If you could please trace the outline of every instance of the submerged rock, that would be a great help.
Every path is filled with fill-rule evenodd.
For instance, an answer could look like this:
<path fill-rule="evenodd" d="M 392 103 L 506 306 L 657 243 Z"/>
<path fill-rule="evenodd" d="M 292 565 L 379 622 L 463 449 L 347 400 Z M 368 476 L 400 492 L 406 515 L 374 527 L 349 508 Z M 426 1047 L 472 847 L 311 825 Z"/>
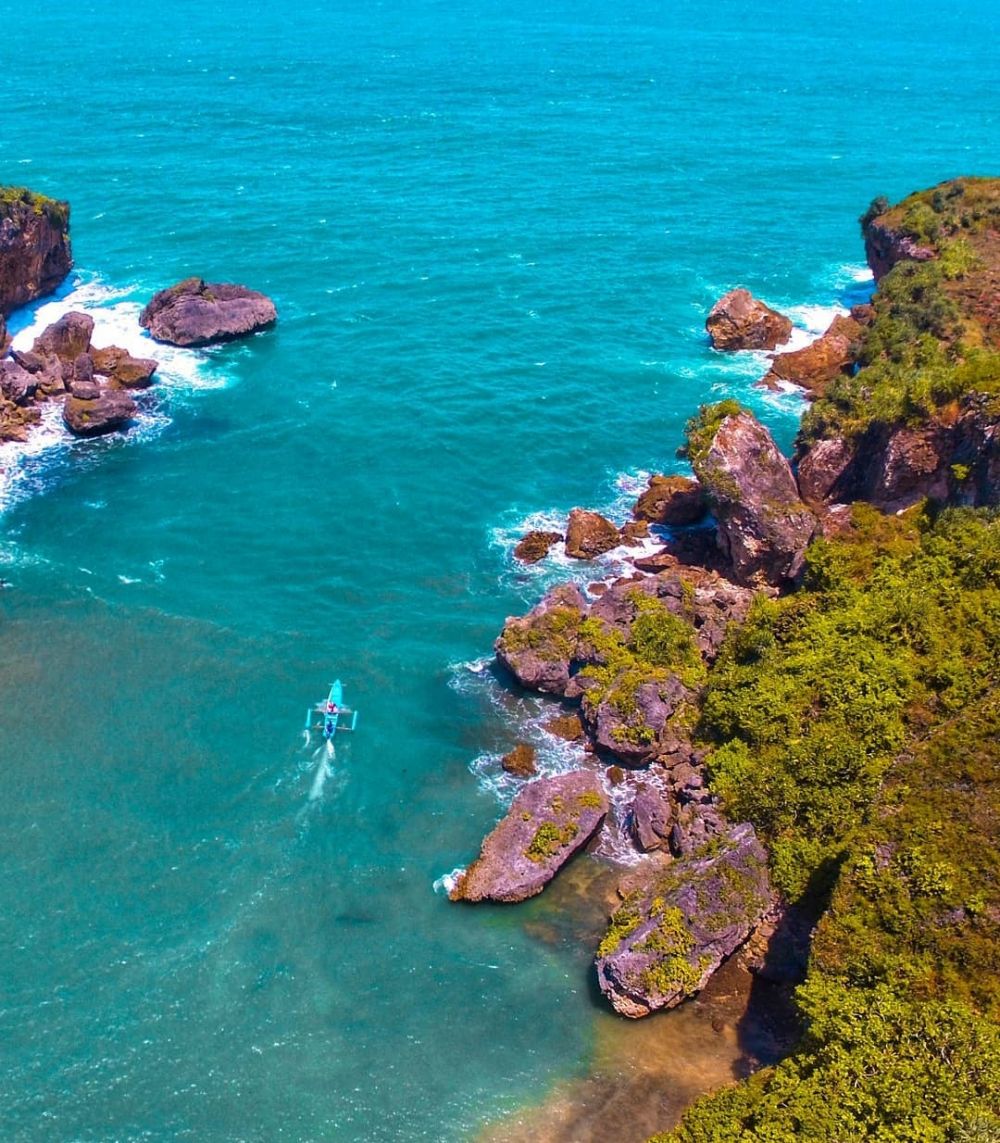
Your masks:
<path fill-rule="evenodd" d="M 596 960 L 599 987 L 618 1013 L 636 1019 L 658 1009 L 673 1007 L 702 988 L 721 963 L 745 941 L 771 904 L 766 854 L 750 825 L 741 823 L 700 850 L 656 873 L 646 885 L 630 892 L 612 916 L 608 932 L 599 948 Z"/>
<path fill-rule="evenodd" d="M 526 778 L 534 776 L 537 772 L 534 747 L 525 743 L 519 743 L 501 759 L 501 765 L 504 771 L 516 777 Z"/>
<path fill-rule="evenodd" d="M 569 859 L 586 844 L 602 825 L 608 810 L 608 800 L 593 772 L 580 770 L 529 783 L 516 797 L 507 815 L 484 840 L 480 856 L 458 879 L 449 895 L 451 900 L 517 902 L 538 894 Z"/>
<path fill-rule="evenodd" d="M 746 289 L 735 289 L 726 294 L 713 306 L 706 321 L 706 327 L 715 348 L 727 350 L 752 349 L 773 349 L 788 340 L 792 329 L 792 322 L 754 297 Z"/>
<path fill-rule="evenodd" d="M 156 294 L 140 314 L 140 323 L 158 341 L 185 347 L 203 346 L 249 335 L 272 324 L 277 316 L 274 303 L 263 294 L 238 284 L 222 283 L 207 283 L 199 277 L 192 277 Z"/>

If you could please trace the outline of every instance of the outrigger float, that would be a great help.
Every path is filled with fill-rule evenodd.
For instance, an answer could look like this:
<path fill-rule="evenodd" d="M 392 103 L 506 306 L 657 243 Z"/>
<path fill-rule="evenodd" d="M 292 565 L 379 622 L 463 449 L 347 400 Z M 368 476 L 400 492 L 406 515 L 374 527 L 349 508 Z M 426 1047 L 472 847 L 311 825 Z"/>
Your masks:
<path fill-rule="evenodd" d="M 338 732 L 355 730 L 359 712 L 343 704 L 343 686 L 338 678 L 331 685 L 328 698 L 307 710 L 305 729 L 307 736 L 314 730 L 321 731 L 323 738 L 331 743 Z"/>

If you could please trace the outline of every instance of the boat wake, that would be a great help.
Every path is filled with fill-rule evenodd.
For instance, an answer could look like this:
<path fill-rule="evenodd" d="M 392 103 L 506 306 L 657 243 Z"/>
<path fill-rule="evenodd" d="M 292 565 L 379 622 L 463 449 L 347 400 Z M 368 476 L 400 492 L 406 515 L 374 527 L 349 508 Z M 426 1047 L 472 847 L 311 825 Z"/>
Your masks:
<path fill-rule="evenodd" d="M 322 796 L 327 779 L 333 775 L 333 764 L 336 757 L 335 747 L 331 739 L 327 741 L 315 751 L 313 757 L 318 758 L 318 762 L 313 781 L 308 797 L 309 803 L 319 800 Z"/>

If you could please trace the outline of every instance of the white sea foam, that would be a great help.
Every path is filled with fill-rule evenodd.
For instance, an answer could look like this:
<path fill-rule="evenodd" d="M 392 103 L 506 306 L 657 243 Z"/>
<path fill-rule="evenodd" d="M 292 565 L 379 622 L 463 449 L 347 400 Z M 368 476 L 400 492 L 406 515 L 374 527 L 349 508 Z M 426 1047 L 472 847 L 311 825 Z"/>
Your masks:
<path fill-rule="evenodd" d="M 451 871 L 441 876 L 434 880 L 433 885 L 434 893 L 447 895 L 453 890 L 461 876 L 465 871 L 465 867 L 457 867 Z"/>
<path fill-rule="evenodd" d="M 76 275 L 60 295 L 14 312 L 7 323 L 15 349 L 29 350 L 36 337 L 68 311 L 83 311 L 94 319 L 93 344 L 98 347 L 117 345 L 137 357 L 153 357 L 159 362 L 153 389 L 137 395 L 140 410 L 125 441 L 144 441 L 159 434 L 170 423 L 169 408 L 171 400 L 198 390 L 223 388 L 228 382 L 224 372 L 217 366 L 210 351 L 185 349 L 155 343 L 137 323 L 143 304 L 135 298 L 133 289 L 115 289 L 95 276 Z M 42 421 L 31 429 L 28 441 L 0 443 L 0 515 L 13 504 L 43 489 L 51 478 L 52 471 L 65 461 L 71 451 L 93 447 L 92 442 L 78 442 L 64 427 L 58 402 L 41 405 Z"/>

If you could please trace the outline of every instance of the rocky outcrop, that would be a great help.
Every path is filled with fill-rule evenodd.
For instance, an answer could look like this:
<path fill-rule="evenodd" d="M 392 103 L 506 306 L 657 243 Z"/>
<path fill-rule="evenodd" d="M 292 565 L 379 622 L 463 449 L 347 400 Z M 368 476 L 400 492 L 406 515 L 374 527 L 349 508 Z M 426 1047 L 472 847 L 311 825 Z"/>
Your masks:
<path fill-rule="evenodd" d="M 20 188 L 0 187 L 0 319 L 14 309 L 53 292 L 68 274 L 73 264 L 68 234 L 69 205 Z M 0 330 L 0 351 L 4 340 Z"/>
<path fill-rule="evenodd" d="M 573 508 L 568 519 L 565 546 L 566 555 L 578 559 L 592 559 L 618 546 L 622 540 L 616 526 L 600 514 L 579 508 Z"/>
<path fill-rule="evenodd" d="M 63 419 L 68 429 L 77 436 L 88 437 L 105 434 L 121 428 L 136 414 L 137 407 L 134 401 L 123 391 L 101 388 L 94 382 L 74 382 L 63 404 Z"/>
<path fill-rule="evenodd" d="M 156 294 L 142 312 L 139 321 L 155 340 L 185 347 L 203 346 L 249 335 L 270 325 L 276 320 L 276 309 L 273 302 L 263 294 L 238 284 L 222 283 L 207 283 L 200 278 L 192 277 Z"/>
<path fill-rule="evenodd" d="M 560 532 L 534 530 L 525 534 L 515 547 L 513 554 L 515 558 L 526 564 L 533 564 L 538 562 L 546 556 L 554 544 L 563 541 L 563 536 Z"/>
<path fill-rule="evenodd" d="M 649 852 L 662 848 L 666 843 L 670 835 L 672 822 L 672 811 L 670 802 L 660 791 L 643 787 L 636 795 L 629 809 L 628 820 L 630 833 L 638 849 L 643 852 Z"/>
<path fill-rule="evenodd" d="M 696 853 L 667 867 L 646 885 L 629 893 L 611 918 L 609 930 L 599 948 L 596 960 L 599 987 L 618 1013 L 636 1019 L 656 1010 L 673 1007 L 700 990 L 720 964 L 748 938 L 771 904 L 766 855 L 750 824 L 741 824 Z"/>
<path fill-rule="evenodd" d="M 877 282 L 882 278 L 900 261 L 927 261 L 937 257 L 937 251 L 930 246 L 921 244 L 903 230 L 893 227 L 890 222 L 881 215 L 864 218 L 862 229 L 865 247 L 866 259 Z M 887 201 L 884 208 L 890 207 Z"/>
<path fill-rule="evenodd" d="M 928 419 L 923 425 L 873 425 L 854 442 L 835 437 L 817 441 L 803 451 L 797 468 L 802 495 L 812 503 L 846 503 L 864 499 L 885 512 L 898 512 L 925 500 L 984 507 L 1000 503 L 1000 417 L 990 396 L 970 393 L 959 402 L 958 411 Z"/>
<path fill-rule="evenodd" d="M 735 289 L 723 296 L 712 308 L 706 321 L 706 327 L 714 348 L 726 350 L 755 349 L 773 349 L 789 339 L 792 328 L 791 321 L 754 297 L 746 289 Z"/>
<path fill-rule="evenodd" d="M 776 354 L 769 370 L 760 383 L 771 388 L 781 382 L 792 383 L 803 388 L 812 399 L 823 396 L 832 381 L 851 370 L 855 362 L 857 345 L 862 332 L 862 326 L 851 317 L 838 314 L 824 334 L 809 345 L 799 350 Z"/>
<path fill-rule="evenodd" d="M 63 362 L 75 362 L 80 355 L 87 353 L 90 349 L 94 323 L 93 318 L 84 312 L 70 311 L 62 316 L 54 323 L 46 328 L 35 340 L 32 351 L 43 359 L 53 356 L 57 357 Z"/>
<path fill-rule="evenodd" d="M 692 453 L 692 463 L 716 516 L 718 544 L 730 561 L 737 581 L 744 584 L 781 585 L 794 580 L 802 568 L 805 549 L 815 530 L 816 518 L 801 500 L 791 469 L 767 429 L 746 411 L 725 414 L 718 423 L 703 428 L 704 439 Z"/>
<path fill-rule="evenodd" d="M 538 894 L 568 860 L 586 844 L 602 825 L 608 810 L 608 800 L 593 772 L 579 770 L 529 783 L 516 797 L 509 812 L 485 840 L 479 857 L 458 879 L 449 895 L 452 901 L 483 901 L 516 902 Z"/>
<path fill-rule="evenodd" d="M 702 489 L 696 481 L 682 476 L 667 476 L 656 474 L 649 477 L 647 488 L 639 497 L 632 511 L 635 520 L 667 526 L 684 526 L 694 524 L 706 514 L 707 507 Z"/>
<path fill-rule="evenodd" d="M 573 584 L 562 584 L 552 588 L 526 616 L 508 618 L 495 645 L 498 660 L 527 688 L 555 695 L 565 695 L 569 686 L 571 665 L 578 658 L 579 628 L 588 606 L 580 590 Z"/>
<path fill-rule="evenodd" d="M 109 378 L 115 388 L 138 389 L 145 388 L 152 384 L 153 375 L 158 367 L 158 362 L 152 359 L 135 358 L 124 349 L 112 346 L 104 349 L 94 349 L 91 354 L 95 373 Z"/>

